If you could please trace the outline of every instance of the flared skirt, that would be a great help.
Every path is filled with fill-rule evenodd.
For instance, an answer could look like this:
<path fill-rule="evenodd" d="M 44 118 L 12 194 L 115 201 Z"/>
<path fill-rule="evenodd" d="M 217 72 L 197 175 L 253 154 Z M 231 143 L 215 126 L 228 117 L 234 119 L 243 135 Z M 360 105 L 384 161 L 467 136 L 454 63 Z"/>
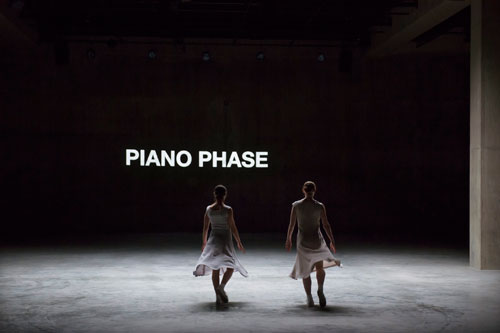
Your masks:
<path fill-rule="evenodd" d="M 240 273 L 242 276 L 247 277 L 248 273 L 244 267 L 241 264 L 237 257 L 232 238 L 231 232 L 228 230 L 224 230 L 212 229 L 206 245 L 197 262 L 193 275 L 200 276 L 209 275 L 214 270 L 219 270 L 223 274 L 229 267 Z"/>

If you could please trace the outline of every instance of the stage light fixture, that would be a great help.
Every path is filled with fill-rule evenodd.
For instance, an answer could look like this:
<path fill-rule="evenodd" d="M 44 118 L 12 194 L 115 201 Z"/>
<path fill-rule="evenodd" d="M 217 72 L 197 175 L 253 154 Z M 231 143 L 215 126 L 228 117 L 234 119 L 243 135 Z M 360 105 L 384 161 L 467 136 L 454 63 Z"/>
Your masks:
<path fill-rule="evenodd" d="M 202 60 L 207 62 L 211 60 L 211 57 L 209 52 L 208 51 L 204 51 L 206 52 L 203 52 L 202 56 Z"/>
<path fill-rule="evenodd" d="M 148 51 L 148 58 L 152 60 L 157 58 L 157 51 L 153 49 L 152 49 Z"/>
<path fill-rule="evenodd" d="M 263 52 L 258 52 L 256 56 L 256 59 L 260 61 L 263 61 L 265 58 L 265 56 Z"/>
<path fill-rule="evenodd" d="M 325 55 L 322 53 L 320 53 L 317 58 L 318 62 L 324 62 L 325 60 Z"/>

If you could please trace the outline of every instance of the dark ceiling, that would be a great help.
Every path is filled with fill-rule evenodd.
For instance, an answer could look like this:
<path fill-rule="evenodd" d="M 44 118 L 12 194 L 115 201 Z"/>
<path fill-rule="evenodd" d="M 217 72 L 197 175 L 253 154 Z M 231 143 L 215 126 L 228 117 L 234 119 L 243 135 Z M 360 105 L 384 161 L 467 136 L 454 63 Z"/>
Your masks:
<path fill-rule="evenodd" d="M 391 26 L 391 15 L 407 15 L 411 9 L 418 6 L 418 0 L 309 0 L 305 1 L 287 0 L 282 1 L 274 0 L 103 0 L 48 0 L 44 1 L 28 0 L 10 0 L 11 7 L 19 9 L 21 18 L 38 32 L 42 41 L 50 41 L 92 36 L 139 37 L 150 37 L 173 38 L 181 41 L 186 38 L 268 39 L 287 40 L 318 40 L 339 42 L 360 45 L 368 45 L 370 40 L 370 29 L 375 26 Z"/>

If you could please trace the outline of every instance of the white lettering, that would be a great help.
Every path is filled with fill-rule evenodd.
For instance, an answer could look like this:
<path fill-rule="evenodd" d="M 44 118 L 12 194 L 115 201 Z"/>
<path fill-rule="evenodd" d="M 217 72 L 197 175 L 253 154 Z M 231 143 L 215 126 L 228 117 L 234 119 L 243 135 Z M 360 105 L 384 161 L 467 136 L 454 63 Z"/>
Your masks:
<path fill-rule="evenodd" d="M 144 166 L 145 160 L 144 162 L 145 158 L 145 150 L 142 150 L 141 148 L 140 153 L 140 165 L 143 166 Z"/>
<path fill-rule="evenodd" d="M 188 151 L 184 150 L 181 150 L 177 155 L 176 159 L 177 165 L 179 165 L 181 167 L 186 167 L 190 165 L 192 161 L 192 156 Z M 181 158 L 183 155 L 186 156 L 186 162 L 182 162 L 182 160 Z"/>
<path fill-rule="evenodd" d="M 222 157 L 218 157 L 217 153 L 218 152 L 214 151 L 212 153 L 212 164 L 215 169 L 217 167 L 217 163 L 218 161 L 222 162 L 222 167 L 225 168 L 226 166 L 226 153 L 225 151 L 221 152 Z"/>
<path fill-rule="evenodd" d="M 161 153 L 161 166 L 165 166 L 165 161 L 167 161 L 167 162 L 170 167 L 174 167 L 175 165 L 175 151 L 171 150 L 169 156 L 168 153 L 164 150 L 162 150 Z"/>
<path fill-rule="evenodd" d="M 199 167 L 203 167 L 203 164 L 211 160 L 211 156 L 212 156 L 210 152 L 208 151 L 199 151 L 199 161 L 198 163 Z"/>
<path fill-rule="evenodd" d="M 256 152 L 256 168 L 267 168 L 268 166 L 268 164 L 262 162 L 267 162 L 267 158 L 268 152 Z"/>
<path fill-rule="evenodd" d="M 247 151 L 242 154 L 242 159 L 244 160 L 242 163 L 243 167 L 247 168 L 251 168 L 255 166 L 254 155 L 254 153 L 249 151 Z"/>
<path fill-rule="evenodd" d="M 268 152 L 262 151 L 258 152 L 246 151 L 241 154 L 235 151 L 230 152 L 222 151 L 198 151 L 198 167 L 202 168 L 212 161 L 212 168 L 220 167 L 225 168 L 237 167 L 238 168 L 268 168 Z M 137 150 L 135 149 L 126 149 L 126 166 L 132 165 L 133 161 L 138 161 L 140 166 L 168 166 L 173 167 L 177 166 L 185 168 L 192 164 L 192 156 L 190 152 L 186 150 L 182 150 L 176 153 L 174 150 L 169 151 L 161 150 L 149 150 L 148 154 L 144 149 Z"/>
<path fill-rule="evenodd" d="M 160 162 L 156 152 L 155 150 L 151 150 L 150 152 L 147 160 L 145 166 L 149 166 L 152 162 L 153 163 L 157 166 L 160 166 Z"/>
<path fill-rule="evenodd" d="M 133 149 L 126 149 L 126 165 L 129 166 L 131 165 L 131 161 L 133 160 L 137 160 L 139 157 L 139 153 L 137 150 Z"/>
<path fill-rule="evenodd" d="M 239 168 L 243 167 L 242 166 L 237 152 L 232 152 L 229 159 L 227 166 L 228 168 L 232 166 L 232 164 L 234 164 Z"/>

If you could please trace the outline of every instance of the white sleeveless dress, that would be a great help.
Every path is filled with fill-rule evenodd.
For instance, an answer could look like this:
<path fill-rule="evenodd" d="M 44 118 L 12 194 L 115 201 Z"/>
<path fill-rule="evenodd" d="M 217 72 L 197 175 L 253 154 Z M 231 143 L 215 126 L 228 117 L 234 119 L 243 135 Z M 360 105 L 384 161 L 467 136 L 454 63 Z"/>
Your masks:
<path fill-rule="evenodd" d="M 225 205 L 216 211 L 208 206 L 206 211 L 210 221 L 211 229 L 207 243 L 196 265 L 196 270 L 192 273 L 197 276 L 209 275 L 214 270 L 219 270 L 223 274 L 228 268 L 232 268 L 245 277 L 249 275 L 237 258 L 232 238 L 232 234 L 229 228 L 228 222 L 230 206 Z"/>
<path fill-rule="evenodd" d="M 307 278 L 315 269 L 314 264 L 319 261 L 323 261 L 323 267 L 326 268 L 334 266 L 340 266 L 341 262 L 333 256 L 326 244 L 320 229 L 320 224 L 321 214 L 323 210 L 323 204 L 315 200 L 308 200 L 302 199 L 291 204 L 295 207 L 298 228 L 297 241 L 297 252 L 296 261 L 290 276 L 292 279 Z"/>

